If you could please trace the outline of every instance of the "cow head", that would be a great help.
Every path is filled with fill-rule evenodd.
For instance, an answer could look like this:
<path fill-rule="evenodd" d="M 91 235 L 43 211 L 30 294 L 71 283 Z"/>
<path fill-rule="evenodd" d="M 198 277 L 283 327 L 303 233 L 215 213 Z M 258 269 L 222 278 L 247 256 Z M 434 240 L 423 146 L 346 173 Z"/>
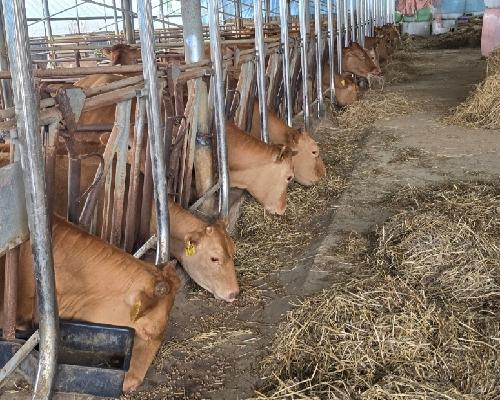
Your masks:
<path fill-rule="evenodd" d="M 171 309 L 173 305 L 176 293 L 180 285 L 180 281 L 173 266 L 170 264 L 164 267 L 162 271 L 158 270 L 151 271 L 147 279 L 141 279 L 125 294 L 125 303 L 128 308 L 130 321 L 128 325 L 134 328 L 138 336 L 145 341 L 158 340 L 163 337 L 166 327 Z"/>
<path fill-rule="evenodd" d="M 235 245 L 226 230 L 225 224 L 220 220 L 201 229 L 187 233 L 182 244 L 183 248 L 175 253 L 181 254 L 181 262 L 183 267 L 192 279 L 199 285 L 213 294 L 218 299 L 230 302 L 234 301 L 239 293 L 239 286 L 237 281 L 234 262 Z"/>
<path fill-rule="evenodd" d="M 359 96 L 359 87 L 350 74 L 344 73 L 341 75 L 335 74 L 335 79 L 336 99 L 338 106 L 343 107 L 353 103 L 358 100 Z"/>
<path fill-rule="evenodd" d="M 363 50 L 365 50 L 370 59 L 378 70 L 380 71 L 379 54 L 376 48 L 372 48 L 368 49 L 366 48 Z"/>
<path fill-rule="evenodd" d="M 269 213 L 274 214 L 282 215 L 286 212 L 287 198 L 287 192 L 288 184 L 294 180 L 294 172 L 292 156 L 298 154 L 285 145 L 268 145 L 270 156 L 266 162 L 245 170 L 239 171 L 230 170 L 230 181 L 232 186 L 246 189 Z"/>
<path fill-rule="evenodd" d="M 126 44 L 117 44 L 110 48 L 102 48 L 101 51 L 105 57 L 111 61 L 111 65 L 129 65 L 138 64 L 138 60 L 141 56 L 141 52 L 140 48 L 134 48 Z"/>
<path fill-rule="evenodd" d="M 366 51 L 358 43 L 354 43 L 349 47 L 343 49 L 343 65 L 345 70 L 359 76 L 367 78 L 369 74 L 370 75 L 380 75 L 381 71 L 373 62 L 370 58 Z"/>
<path fill-rule="evenodd" d="M 292 160 L 293 160 L 293 165 L 295 180 L 302 185 L 309 186 L 319 181 L 326 173 L 326 169 L 320 154 L 319 147 L 315 140 L 306 132 L 294 131 L 289 134 L 287 144 L 294 153 Z"/>

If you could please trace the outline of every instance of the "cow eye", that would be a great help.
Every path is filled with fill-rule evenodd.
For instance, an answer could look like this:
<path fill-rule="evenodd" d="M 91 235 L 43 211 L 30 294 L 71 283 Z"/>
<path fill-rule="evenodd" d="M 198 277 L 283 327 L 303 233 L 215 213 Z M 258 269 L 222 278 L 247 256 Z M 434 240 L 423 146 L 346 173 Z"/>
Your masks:
<path fill-rule="evenodd" d="M 312 154 L 316 156 L 318 155 L 318 151 L 317 150 L 313 150 L 315 151 L 312 151 Z"/>
<path fill-rule="evenodd" d="M 289 182 L 293 179 L 293 176 L 289 176 L 287 179 L 288 183 Z"/>
<path fill-rule="evenodd" d="M 219 262 L 219 258 L 213 257 L 211 257 L 211 261 L 214 263 L 218 263 Z"/>

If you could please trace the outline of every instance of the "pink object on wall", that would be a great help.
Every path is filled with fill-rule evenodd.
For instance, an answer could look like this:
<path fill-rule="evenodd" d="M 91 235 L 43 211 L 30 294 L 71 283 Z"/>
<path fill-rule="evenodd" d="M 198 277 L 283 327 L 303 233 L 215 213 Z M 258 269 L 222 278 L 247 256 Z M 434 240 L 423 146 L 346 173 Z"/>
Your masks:
<path fill-rule="evenodd" d="M 481 52 L 483 56 L 488 56 L 490 52 L 496 48 L 500 47 L 500 8 L 489 8 L 485 10 L 483 18 L 482 34 L 481 43 Z"/>

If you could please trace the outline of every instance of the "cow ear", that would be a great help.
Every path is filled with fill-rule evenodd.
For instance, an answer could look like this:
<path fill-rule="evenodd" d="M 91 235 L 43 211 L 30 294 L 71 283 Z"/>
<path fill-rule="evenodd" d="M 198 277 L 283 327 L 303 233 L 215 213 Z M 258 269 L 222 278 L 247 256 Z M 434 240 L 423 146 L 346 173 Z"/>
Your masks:
<path fill-rule="evenodd" d="M 294 146 L 298 145 L 300 138 L 302 134 L 299 130 L 295 130 L 291 132 L 288 137 L 287 144 L 290 146 Z"/>
<path fill-rule="evenodd" d="M 288 148 L 284 145 L 275 145 L 275 162 L 282 162 L 286 155 Z"/>

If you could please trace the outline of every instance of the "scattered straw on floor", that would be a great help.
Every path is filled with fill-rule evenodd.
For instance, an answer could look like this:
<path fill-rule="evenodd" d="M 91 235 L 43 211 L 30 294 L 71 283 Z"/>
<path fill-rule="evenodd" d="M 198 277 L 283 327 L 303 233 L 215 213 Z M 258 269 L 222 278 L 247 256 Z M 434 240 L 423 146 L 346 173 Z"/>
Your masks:
<path fill-rule="evenodd" d="M 372 272 L 369 277 L 357 278 L 347 284 L 337 285 L 305 300 L 288 314 L 270 348 L 271 355 L 264 362 L 265 384 L 256 397 L 260 399 L 343 399 L 383 400 L 404 398 L 417 399 L 472 399 L 493 400 L 499 398 L 500 353 L 498 311 L 500 307 L 500 181 L 489 184 L 465 184 L 427 190 L 406 190 L 400 195 L 408 208 L 387 221 L 377 233 L 377 244 L 371 260 L 366 263 L 365 269 Z M 476 272 L 474 266 L 482 271 Z"/>
<path fill-rule="evenodd" d="M 470 94 L 468 98 L 455 109 L 452 115 L 444 118 L 444 122 L 449 124 L 470 127 L 490 129 L 500 129 L 500 74 L 496 74 L 488 77 L 481 84 L 477 85 L 476 89 Z"/>
<path fill-rule="evenodd" d="M 490 76 L 497 74 L 500 74 L 500 48 L 496 48 L 498 49 L 493 50 L 488 57 L 487 62 L 487 75 Z"/>
<path fill-rule="evenodd" d="M 481 43 L 482 21 L 480 18 L 471 18 L 466 25 L 460 25 L 452 31 L 443 34 L 430 36 L 423 43 L 423 48 L 440 49 L 453 49 L 467 47 L 479 47 Z"/>
<path fill-rule="evenodd" d="M 396 115 L 406 114 L 418 110 L 418 104 L 410 100 L 403 95 L 392 92 L 370 91 L 360 100 L 348 106 L 337 114 L 337 118 L 339 126 L 345 129 L 363 129 L 373 124 L 376 120 L 385 118 Z"/>

